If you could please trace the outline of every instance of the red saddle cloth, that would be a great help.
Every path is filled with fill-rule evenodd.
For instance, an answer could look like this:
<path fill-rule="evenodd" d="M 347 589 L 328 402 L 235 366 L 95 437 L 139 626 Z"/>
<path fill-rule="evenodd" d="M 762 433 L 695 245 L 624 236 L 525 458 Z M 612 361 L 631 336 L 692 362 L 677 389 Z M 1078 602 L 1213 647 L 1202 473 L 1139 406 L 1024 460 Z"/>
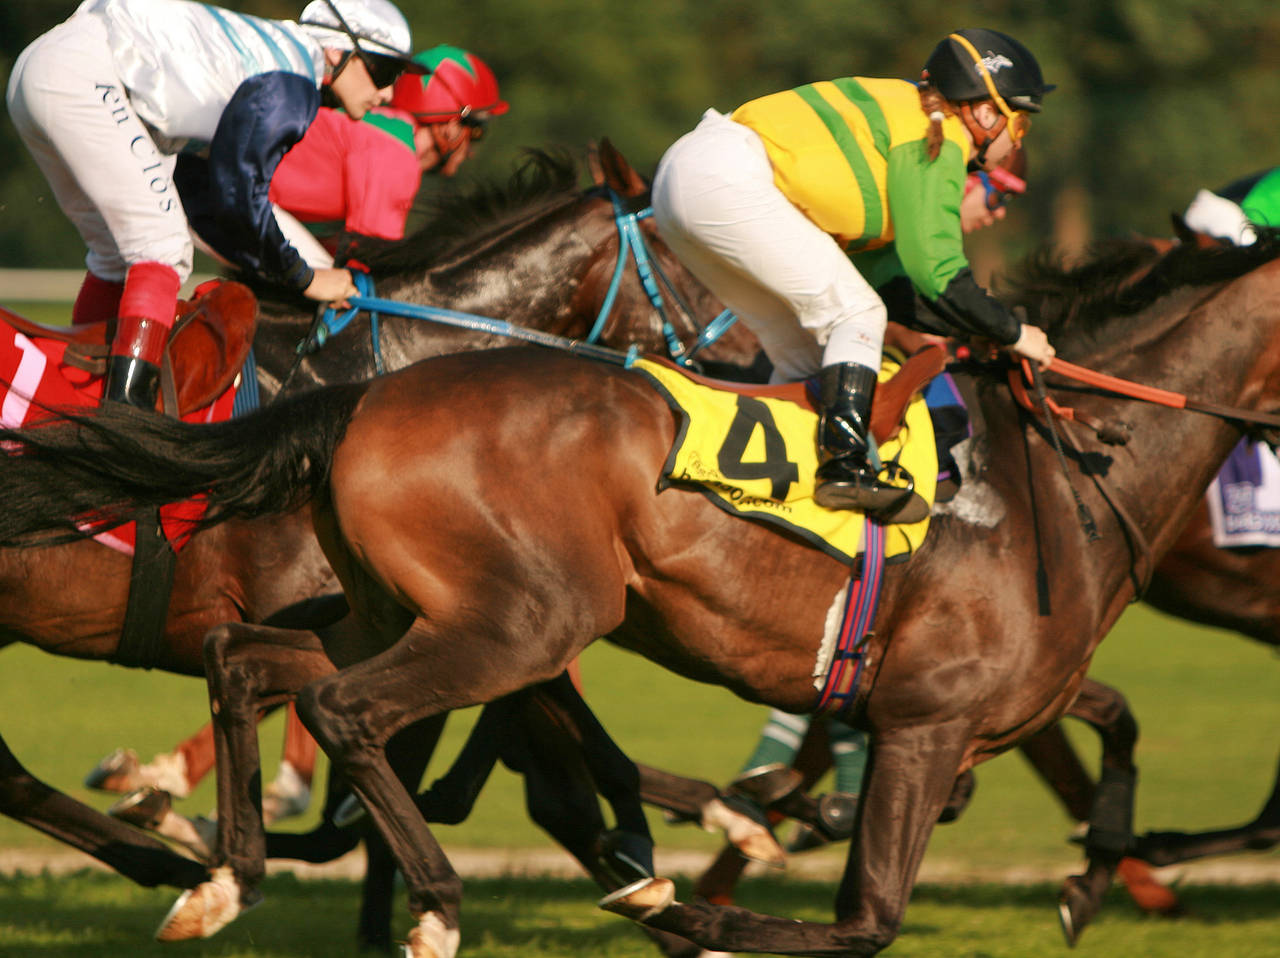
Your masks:
<path fill-rule="evenodd" d="M 30 425 L 50 416 L 50 409 L 84 410 L 99 405 L 104 388 L 102 366 L 113 323 L 81 327 L 42 327 L 0 306 L 0 423 L 7 427 Z M 192 300 L 178 303 L 178 320 L 187 320 L 174 335 L 171 354 L 182 421 L 195 423 L 212 423 L 230 418 L 239 380 L 238 372 L 246 358 L 256 322 L 256 301 L 247 288 L 234 282 L 202 285 Z M 165 507 L 161 512 L 165 533 L 176 550 L 189 539 L 189 521 L 202 515 L 204 507 L 198 500 Z M 127 554 L 133 553 L 135 532 L 133 523 L 94 536 L 100 542 Z"/>

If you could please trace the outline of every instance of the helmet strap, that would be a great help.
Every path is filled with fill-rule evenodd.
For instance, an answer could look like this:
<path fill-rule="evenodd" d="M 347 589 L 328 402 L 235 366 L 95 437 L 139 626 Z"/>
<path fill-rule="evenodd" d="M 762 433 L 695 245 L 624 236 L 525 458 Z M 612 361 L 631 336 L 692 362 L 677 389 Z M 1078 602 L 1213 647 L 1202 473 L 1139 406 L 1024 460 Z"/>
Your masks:
<path fill-rule="evenodd" d="M 976 152 L 971 162 L 980 168 L 985 161 L 987 151 L 1008 125 L 1008 119 L 1003 113 L 999 114 L 995 123 L 989 128 L 984 128 L 977 120 L 973 112 L 973 104 L 969 102 L 959 104 L 958 114 L 973 138 Z"/>

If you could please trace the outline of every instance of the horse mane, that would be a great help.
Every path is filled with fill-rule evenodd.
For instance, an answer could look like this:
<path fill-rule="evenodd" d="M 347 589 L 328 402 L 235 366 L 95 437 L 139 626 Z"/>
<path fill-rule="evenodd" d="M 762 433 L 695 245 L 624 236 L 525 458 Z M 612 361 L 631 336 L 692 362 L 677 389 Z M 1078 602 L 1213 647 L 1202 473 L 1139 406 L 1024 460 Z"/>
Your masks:
<path fill-rule="evenodd" d="M 1088 337 L 1100 337 L 1117 317 L 1133 316 L 1178 289 L 1209 285 L 1233 280 L 1280 256 L 1280 229 L 1259 228 L 1257 241 L 1251 245 L 1202 248 L 1191 244 L 1179 244 L 1162 254 L 1148 241 L 1140 238 L 1107 240 L 1091 244 L 1082 258 L 1069 264 L 1059 252 L 1048 246 L 1037 251 L 1000 285 L 1003 299 L 1027 309 L 1029 320 L 1045 329 L 1053 339 L 1067 333 Z"/>
<path fill-rule="evenodd" d="M 505 183 L 478 183 L 461 190 L 444 191 L 426 202 L 427 221 L 416 232 L 399 241 L 363 240 L 358 258 L 377 276 L 392 276 L 437 265 L 483 236 L 487 236 L 559 205 L 577 192 L 579 175 L 578 165 L 567 152 L 526 149 L 520 163 Z"/>
<path fill-rule="evenodd" d="M 462 189 L 446 191 L 426 202 L 427 218 L 423 226 L 399 241 L 362 237 L 356 257 L 377 278 L 397 276 L 415 270 L 425 270 L 445 262 L 476 241 L 566 202 L 578 190 L 579 166 L 567 151 L 550 151 L 530 148 L 524 151 L 521 161 L 506 182 L 480 182 Z M 247 273 L 235 273 L 234 278 L 250 286 L 260 301 L 293 306 L 306 303 L 299 295 Z"/>

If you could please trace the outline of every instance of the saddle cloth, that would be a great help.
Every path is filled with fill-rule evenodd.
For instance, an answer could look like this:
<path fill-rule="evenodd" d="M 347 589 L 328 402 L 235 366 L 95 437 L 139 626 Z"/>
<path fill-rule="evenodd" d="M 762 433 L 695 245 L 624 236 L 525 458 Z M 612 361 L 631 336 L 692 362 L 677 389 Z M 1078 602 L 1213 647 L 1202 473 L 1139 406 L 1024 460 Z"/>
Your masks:
<path fill-rule="evenodd" d="M 1237 445 L 1206 493 L 1215 545 L 1221 548 L 1242 547 L 1280 547 L 1280 464 L 1274 451 L 1268 445 L 1245 438 Z"/>
<path fill-rule="evenodd" d="M 733 514 L 778 525 L 844 563 L 854 564 L 862 549 L 864 515 L 853 511 L 823 509 L 813 501 L 818 415 L 806 391 L 793 385 L 764 390 L 756 386 L 742 393 L 726 382 L 719 388 L 697 381 L 673 366 L 641 358 L 630 367 L 646 376 L 681 419 L 680 428 L 663 470 L 661 485 L 696 485 L 715 505 Z M 915 479 L 915 492 L 931 506 L 934 500 L 938 466 L 933 425 L 925 400 L 917 392 L 908 403 L 902 427 L 878 446 L 882 461 L 898 461 Z M 905 559 L 923 542 L 930 522 L 928 516 L 918 522 L 886 526 L 886 558 Z M 882 384 L 889 382 L 902 364 L 887 355 L 878 376 Z"/>
<path fill-rule="evenodd" d="M 101 402 L 104 385 L 103 373 L 85 368 L 82 360 L 74 357 L 77 344 L 105 342 L 101 329 L 42 328 L 0 307 L 0 423 L 7 427 L 27 426 L 49 416 L 49 409 L 73 411 L 95 407 Z M 229 420 L 241 377 L 236 374 L 209 402 L 183 413 L 180 418 L 185 422 L 206 423 Z M 201 516 L 204 506 L 197 501 L 169 505 L 160 511 L 165 532 L 176 551 L 190 538 L 190 521 Z M 224 295 L 200 296 L 192 302 L 179 304 L 180 316 L 195 310 L 209 311 L 210 303 L 230 305 L 240 313 L 251 307 L 242 300 L 248 289 L 241 287 Z M 136 531 L 132 523 L 95 535 L 96 541 L 132 556 Z M 227 339 L 220 323 L 202 322 L 189 328 L 188 343 L 207 353 L 211 339 Z M 173 362 L 176 376 L 192 361 L 189 356 L 179 356 L 175 348 Z M 234 349 L 216 362 L 244 362 L 244 354 L 236 356 Z M 210 392 L 207 368 L 197 389 Z M 228 321 L 237 337 L 244 316 Z M 256 303 L 251 316 L 249 322 L 256 321 Z M 179 402 L 185 393 L 180 384 Z M 222 284 L 231 288 L 240 284 Z"/>

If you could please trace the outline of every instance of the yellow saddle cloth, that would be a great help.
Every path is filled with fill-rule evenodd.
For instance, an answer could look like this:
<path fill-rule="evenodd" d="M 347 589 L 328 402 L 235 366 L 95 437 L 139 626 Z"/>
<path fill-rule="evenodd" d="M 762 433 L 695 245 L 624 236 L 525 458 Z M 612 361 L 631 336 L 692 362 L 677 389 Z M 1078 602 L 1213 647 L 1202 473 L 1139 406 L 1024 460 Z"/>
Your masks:
<path fill-rule="evenodd" d="M 818 416 L 809 406 L 789 399 L 758 394 L 748 395 L 695 382 L 678 369 L 645 359 L 636 359 L 631 367 L 647 376 L 683 421 L 663 471 L 663 484 L 697 485 L 716 505 L 731 513 L 779 525 L 838 559 L 851 564 L 860 553 L 864 519 L 860 512 L 820 508 L 813 500 Z M 924 399 L 917 392 L 907 408 L 904 425 L 898 433 L 879 445 L 881 461 L 897 461 L 914 477 L 915 491 L 932 507 L 936 488 L 937 458 L 932 421 Z M 928 517 L 908 525 L 893 524 L 886 528 L 886 559 L 907 556 L 923 542 L 930 521 Z M 878 380 L 886 383 L 899 368 L 900 363 L 886 355 Z"/>

